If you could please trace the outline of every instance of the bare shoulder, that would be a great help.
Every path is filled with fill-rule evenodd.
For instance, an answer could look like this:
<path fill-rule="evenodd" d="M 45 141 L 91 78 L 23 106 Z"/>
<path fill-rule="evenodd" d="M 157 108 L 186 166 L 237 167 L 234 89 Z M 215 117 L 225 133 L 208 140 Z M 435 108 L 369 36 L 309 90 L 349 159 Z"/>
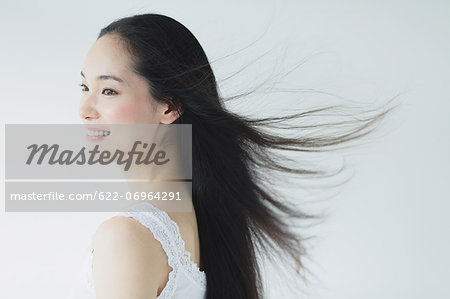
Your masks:
<path fill-rule="evenodd" d="M 101 223 L 94 235 L 93 240 L 93 247 L 94 251 L 93 260 L 93 276 L 97 299 L 111 299 L 128 298 L 132 299 L 149 298 L 156 298 L 165 285 L 169 273 L 171 269 L 167 262 L 167 256 L 158 240 L 155 239 L 151 231 L 135 219 L 130 217 L 120 216 L 115 216 Z"/>

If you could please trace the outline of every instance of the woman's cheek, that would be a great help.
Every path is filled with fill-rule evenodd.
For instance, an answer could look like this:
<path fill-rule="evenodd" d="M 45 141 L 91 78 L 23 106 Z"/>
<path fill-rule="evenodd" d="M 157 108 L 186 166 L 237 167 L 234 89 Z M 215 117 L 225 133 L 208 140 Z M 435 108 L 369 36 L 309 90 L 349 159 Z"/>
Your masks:
<path fill-rule="evenodd" d="M 143 113 L 144 109 L 138 105 L 134 105 L 129 103 L 115 103 L 104 109 L 104 113 L 103 115 L 105 120 L 109 123 L 116 123 L 120 124 L 120 123 L 124 124 L 129 123 L 141 123 L 140 119 L 144 119 Z"/>

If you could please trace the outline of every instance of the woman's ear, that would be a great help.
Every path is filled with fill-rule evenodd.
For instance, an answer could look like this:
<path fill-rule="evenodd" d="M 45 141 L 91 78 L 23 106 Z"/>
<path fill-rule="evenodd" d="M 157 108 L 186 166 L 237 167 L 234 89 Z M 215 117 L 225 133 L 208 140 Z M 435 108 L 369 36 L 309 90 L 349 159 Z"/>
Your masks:
<path fill-rule="evenodd" d="M 181 116 L 184 111 L 181 105 L 176 105 L 174 100 L 173 102 L 173 100 L 168 103 L 170 104 L 164 104 L 164 110 L 160 122 L 164 124 L 170 124 L 172 123 Z"/>

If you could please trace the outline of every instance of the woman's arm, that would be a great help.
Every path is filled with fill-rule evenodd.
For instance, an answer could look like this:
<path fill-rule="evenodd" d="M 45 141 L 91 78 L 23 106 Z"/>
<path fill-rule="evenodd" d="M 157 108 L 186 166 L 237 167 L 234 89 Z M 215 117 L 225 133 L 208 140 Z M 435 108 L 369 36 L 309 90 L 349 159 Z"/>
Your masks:
<path fill-rule="evenodd" d="M 100 225 L 94 236 L 93 241 L 94 256 L 93 257 L 93 276 L 96 293 L 96 299 L 143 299 L 156 298 L 165 285 L 168 279 L 168 274 L 172 269 L 167 262 L 167 256 L 160 243 L 154 237 L 152 232 L 132 217 L 116 216 L 107 220 Z"/>

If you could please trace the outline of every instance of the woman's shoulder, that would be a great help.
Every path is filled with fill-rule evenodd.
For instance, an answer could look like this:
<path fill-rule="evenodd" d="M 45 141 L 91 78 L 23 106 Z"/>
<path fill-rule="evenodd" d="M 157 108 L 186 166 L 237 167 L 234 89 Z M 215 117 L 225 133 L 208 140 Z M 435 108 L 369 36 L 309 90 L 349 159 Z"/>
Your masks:
<path fill-rule="evenodd" d="M 147 227 L 135 218 L 124 215 L 115 215 L 103 221 L 98 227 L 93 236 L 93 244 L 95 248 L 98 245 L 108 245 L 106 244 L 115 245 L 116 250 L 127 247 L 137 247 L 133 249 L 139 249 L 143 246 L 146 246 L 146 250 L 153 249 L 154 253 L 159 253 L 164 254 L 159 242 L 150 232 Z M 156 250 L 158 246 L 160 250 Z"/>
<path fill-rule="evenodd" d="M 115 215 L 103 221 L 98 227 L 93 236 L 92 243 L 94 250 L 103 248 L 108 249 L 109 252 L 114 252 L 117 254 L 132 254 L 137 258 L 148 260 L 149 259 L 154 260 L 153 267 L 166 268 L 167 260 L 166 254 L 161 245 L 149 228 L 135 218 L 119 215 Z M 166 262 L 160 262 L 165 260 Z"/>
<path fill-rule="evenodd" d="M 92 242 L 93 254 L 93 276 L 98 294 L 103 294 L 104 298 L 114 298 L 118 294 L 142 292 L 144 294 L 154 293 L 156 295 L 163 287 L 165 283 L 165 279 L 170 271 L 167 261 L 167 256 L 160 243 L 148 229 L 142 223 L 131 217 L 125 217 L 117 215 L 102 222 L 99 226 L 94 234 Z"/>

